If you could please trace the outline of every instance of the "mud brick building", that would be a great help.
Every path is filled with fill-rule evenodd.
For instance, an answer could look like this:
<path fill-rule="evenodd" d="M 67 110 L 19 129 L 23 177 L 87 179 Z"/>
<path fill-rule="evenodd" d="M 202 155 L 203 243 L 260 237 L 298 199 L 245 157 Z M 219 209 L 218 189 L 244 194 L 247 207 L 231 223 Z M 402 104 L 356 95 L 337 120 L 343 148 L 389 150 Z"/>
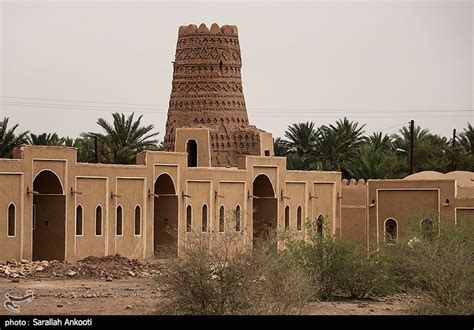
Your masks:
<path fill-rule="evenodd" d="M 0 159 L 0 259 L 54 259 L 74 261 L 90 255 L 100 256 L 118 254 L 133 258 L 148 258 L 171 251 L 171 255 L 179 255 L 185 243 L 192 238 L 204 239 L 212 246 L 226 235 L 237 235 L 244 246 L 250 247 L 263 239 L 268 230 L 292 230 L 299 239 L 307 239 L 306 221 L 324 220 L 321 232 L 356 241 L 369 250 L 402 233 L 408 218 L 417 215 L 420 221 L 463 223 L 474 220 L 474 172 L 454 172 L 446 174 L 430 172 L 419 173 L 402 180 L 341 181 L 341 172 L 296 171 L 286 170 L 286 158 L 274 156 L 272 135 L 249 124 L 241 78 L 241 59 L 237 27 L 228 25 L 207 27 L 202 24 L 179 27 L 179 31 L 164 145 L 166 151 L 156 152 L 146 151 L 138 154 L 136 165 L 77 163 L 76 149 L 65 147 L 23 146 L 15 149 L 13 159 Z"/>

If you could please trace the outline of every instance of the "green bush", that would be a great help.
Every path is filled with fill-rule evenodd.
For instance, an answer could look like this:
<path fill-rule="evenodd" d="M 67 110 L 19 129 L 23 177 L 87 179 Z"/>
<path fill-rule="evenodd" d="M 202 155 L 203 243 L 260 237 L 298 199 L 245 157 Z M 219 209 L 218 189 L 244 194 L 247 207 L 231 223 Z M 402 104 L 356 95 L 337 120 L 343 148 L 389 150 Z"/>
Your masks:
<path fill-rule="evenodd" d="M 474 314 L 474 244 L 472 227 L 466 226 L 458 227 L 446 224 L 436 229 L 434 234 L 426 233 L 423 227 L 413 228 L 404 239 L 400 239 L 396 245 L 386 247 L 387 254 L 392 257 L 391 271 L 400 289 L 421 294 L 425 297 L 423 304 L 419 306 L 416 311 L 425 314 Z"/>
<path fill-rule="evenodd" d="M 326 233 L 324 235 L 320 234 L 312 223 L 308 222 L 307 226 L 309 241 L 291 240 L 287 243 L 288 253 L 294 257 L 307 272 L 313 286 L 314 297 L 325 299 L 335 295 L 343 295 L 355 298 L 363 298 L 388 294 L 394 290 L 387 260 L 383 255 L 377 253 L 370 256 L 355 243 L 338 239 Z"/>
<path fill-rule="evenodd" d="M 366 251 L 353 246 L 349 258 L 344 260 L 343 270 L 338 277 L 338 285 L 341 291 L 352 298 L 363 298 L 381 296 L 385 296 L 395 291 L 395 284 L 389 268 L 389 259 L 385 256 L 378 252 L 373 253 L 368 256 Z"/>

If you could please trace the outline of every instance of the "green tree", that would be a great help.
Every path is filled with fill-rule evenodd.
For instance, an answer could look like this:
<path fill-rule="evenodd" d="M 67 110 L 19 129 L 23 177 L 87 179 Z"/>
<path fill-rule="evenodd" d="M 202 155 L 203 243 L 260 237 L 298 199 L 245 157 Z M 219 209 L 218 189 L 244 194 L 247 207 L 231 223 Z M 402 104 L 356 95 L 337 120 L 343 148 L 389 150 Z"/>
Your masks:
<path fill-rule="evenodd" d="M 28 140 L 29 144 L 34 145 L 56 146 L 61 146 L 65 144 L 66 138 L 60 138 L 57 133 L 44 133 L 37 135 L 33 133 L 29 133 Z"/>
<path fill-rule="evenodd" d="M 470 171 L 474 171 L 474 128 L 469 122 L 466 129 L 465 127 L 463 131 L 458 138 L 460 148 L 459 152 L 455 156 L 457 165 L 457 169 L 462 170 Z"/>
<path fill-rule="evenodd" d="M 390 152 L 393 148 L 392 142 L 392 138 L 386 134 L 384 134 L 381 132 L 373 132 L 371 135 L 364 137 L 364 142 L 373 146 L 374 150 L 381 151 L 385 153 Z"/>
<path fill-rule="evenodd" d="M 385 178 L 386 170 L 384 166 L 383 161 L 386 155 L 380 148 L 377 148 L 376 144 L 367 144 L 360 147 L 357 155 L 354 161 L 351 165 L 351 175 L 358 179 L 380 179 Z"/>
<path fill-rule="evenodd" d="M 295 153 L 302 158 L 306 158 L 312 151 L 314 147 L 314 142 L 317 136 L 317 132 L 314 122 L 307 122 L 305 123 L 297 123 L 289 126 L 285 132 L 285 136 L 288 140 L 287 144 L 290 151 Z"/>
<path fill-rule="evenodd" d="M 0 158 L 8 158 L 12 157 L 13 148 L 27 143 L 28 131 L 16 134 L 15 131 L 19 125 L 17 124 L 13 125 L 10 129 L 8 126 L 9 118 L 5 117 L 0 123 Z"/>
<path fill-rule="evenodd" d="M 274 140 L 274 152 L 275 156 L 286 156 L 290 153 L 288 145 L 288 142 L 279 137 L 275 139 Z"/>
<path fill-rule="evenodd" d="M 81 135 L 82 137 L 92 139 L 96 136 L 98 137 L 100 146 L 101 162 L 105 163 L 130 164 L 135 161 L 136 154 L 144 150 L 158 150 L 158 140 L 152 139 L 159 134 L 150 132 L 154 129 L 154 125 L 140 126 L 142 115 L 136 120 L 134 120 L 134 112 L 126 118 L 124 114 L 114 113 L 112 115 L 114 120 L 112 124 L 108 123 L 105 119 L 99 118 L 97 123 L 105 132 L 105 134 L 92 132 Z"/>
<path fill-rule="evenodd" d="M 322 168 L 326 170 L 332 170 L 341 171 L 344 177 L 349 177 L 351 163 L 354 161 L 359 147 L 364 143 L 363 132 L 364 125 L 360 126 L 357 122 L 350 121 L 346 118 L 337 121 L 336 125 L 322 126 L 319 130 L 315 142 L 315 147 L 311 156 L 311 162 L 319 163 Z"/>

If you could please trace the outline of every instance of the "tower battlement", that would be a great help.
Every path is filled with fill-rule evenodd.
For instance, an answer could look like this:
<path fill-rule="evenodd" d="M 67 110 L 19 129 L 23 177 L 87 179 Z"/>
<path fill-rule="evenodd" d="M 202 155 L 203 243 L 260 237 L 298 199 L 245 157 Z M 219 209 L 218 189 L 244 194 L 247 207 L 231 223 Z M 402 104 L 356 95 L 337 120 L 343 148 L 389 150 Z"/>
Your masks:
<path fill-rule="evenodd" d="M 183 36 L 198 33 L 196 34 L 201 34 L 206 33 L 214 35 L 221 34 L 227 36 L 231 36 L 238 37 L 238 31 L 237 26 L 233 25 L 223 25 L 221 28 L 217 23 L 213 23 L 209 29 L 204 23 L 203 23 L 198 26 L 194 24 L 180 26 L 178 33 L 178 36 Z"/>

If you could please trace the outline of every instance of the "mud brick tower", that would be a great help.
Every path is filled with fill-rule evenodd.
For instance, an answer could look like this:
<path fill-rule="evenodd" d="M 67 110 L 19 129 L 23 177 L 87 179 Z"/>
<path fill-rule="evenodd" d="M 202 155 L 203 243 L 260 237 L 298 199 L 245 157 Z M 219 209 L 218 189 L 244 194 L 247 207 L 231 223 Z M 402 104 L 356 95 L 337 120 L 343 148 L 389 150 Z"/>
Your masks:
<path fill-rule="evenodd" d="M 189 161 L 189 166 L 235 167 L 245 155 L 256 155 L 269 156 L 273 155 L 273 148 L 271 134 L 250 125 L 247 114 L 241 79 L 241 55 L 237 27 L 232 25 L 225 25 L 221 27 L 214 23 L 210 29 L 204 24 L 183 26 L 179 28 L 171 94 L 164 143 L 165 151 L 196 153 Z"/>

